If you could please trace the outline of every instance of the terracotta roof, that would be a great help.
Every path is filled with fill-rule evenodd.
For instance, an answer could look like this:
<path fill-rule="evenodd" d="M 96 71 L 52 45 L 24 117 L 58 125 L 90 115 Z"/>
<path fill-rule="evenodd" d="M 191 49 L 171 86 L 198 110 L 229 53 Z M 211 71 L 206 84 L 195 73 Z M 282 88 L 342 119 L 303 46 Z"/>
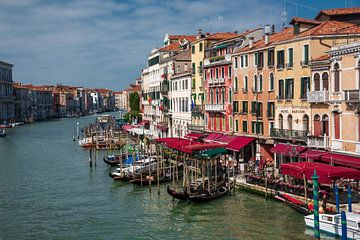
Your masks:
<path fill-rule="evenodd" d="M 161 51 L 181 51 L 182 49 L 179 42 L 174 42 L 172 43 L 171 43 L 168 45 L 164 47 L 159 49 Z"/>
<path fill-rule="evenodd" d="M 303 18 L 297 17 L 293 17 L 291 21 L 290 20 L 290 24 L 293 24 L 297 22 L 298 23 L 304 23 L 318 25 L 322 22 L 314 20 Z"/>
<path fill-rule="evenodd" d="M 339 8 L 331 9 L 321 10 L 317 15 L 315 19 L 317 19 L 320 15 L 324 14 L 329 16 L 342 15 L 355 14 L 359 14 L 360 12 L 360 7 L 354 7 L 352 8 Z"/>
<path fill-rule="evenodd" d="M 232 38 L 238 36 L 238 34 L 233 32 L 217 32 L 219 33 L 215 33 L 210 35 L 206 37 L 204 37 L 208 40 L 220 40 Z"/>
<path fill-rule="evenodd" d="M 182 51 L 175 56 L 174 59 L 179 60 L 191 60 L 191 54 L 190 49 L 189 49 Z"/>
<path fill-rule="evenodd" d="M 182 41 L 184 39 L 189 40 L 187 41 L 191 42 L 196 40 L 196 36 L 192 35 L 169 35 L 169 39 L 172 40 L 177 40 Z"/>
<path fill-rule="evenodd" d="M 324 61 L 330 59 L 330 55 L 328 54 L 324 54 L 326 55 L 323 55 L 317 58 L 312 59 L 312 61 Z"/>
<path fill-rule="evenodd" d="M 292 38 L 294 38 L 293 29 L 293 27 L 289 27 L 284 29 L 280 32 L 270 35 L 269 43 L 266 46 L 264 40 L 260 40 L 254 43 L 252 48 L 250 49 L 249 45 L 243 48 L 236 50 L 235 53 L 245 52 L 246 51 L 253 50 L 261 48 L 268 46 L 270 46 L 277 42 L 288 40 Z"/>
<path fill-rule="evenodd" d="M 322 22 L 321 24 L 303 32 L 298 35 L 298 37 L 310 36 L 323 35 L 332 35 L 353 34 L 360 34 L 360 27 L 356 24 L 346 22 L 334 21 L 325 21 L 327 22 Z"/>

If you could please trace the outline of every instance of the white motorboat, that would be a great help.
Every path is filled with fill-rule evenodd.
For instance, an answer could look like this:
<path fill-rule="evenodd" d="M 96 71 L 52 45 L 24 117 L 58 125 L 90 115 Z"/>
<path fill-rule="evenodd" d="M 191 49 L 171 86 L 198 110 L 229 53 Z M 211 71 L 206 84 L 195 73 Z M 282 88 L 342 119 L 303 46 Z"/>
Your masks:
<path fill-rule="evenodd" d="M 319 214 L 319 223 L 320 231 L 335 236 L 340 237 L 342 234 L 341 218 L 341 214 Z M 360 214 L 350 212 L 346 212 L 347 230 L 347 238 L 350 239 L 360 239 Z M 312 214 L 304 217 L 306 226 L 312 228 L 314 227 L 314 214 Z"/>

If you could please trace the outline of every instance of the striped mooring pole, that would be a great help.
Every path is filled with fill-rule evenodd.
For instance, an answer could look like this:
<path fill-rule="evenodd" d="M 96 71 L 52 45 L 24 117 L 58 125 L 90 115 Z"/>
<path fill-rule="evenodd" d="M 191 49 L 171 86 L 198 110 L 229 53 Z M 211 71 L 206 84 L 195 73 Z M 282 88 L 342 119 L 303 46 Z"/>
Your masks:
<path fill-rule="evenodd" d="M 320 239 L 320 235 L 319 218 L 319 200 L 318 191 L 319 187 L 318 180 L 319 178 L 317 174 L 316 175 L 316 170 L 314 170 L 314 173 L 312 177 L 313 185 L 313 191 L 314 209 L 314 231 L 315 237 L 316 239 Z"/>
<path fill-rule="evenodd" d="M 352 212 L 352 191 L 350 185 L 348 185 L 348 212 Z"/>
<path fill-rule="evenodd" d="M 338 187 L 336 184 L 334 190 L 335 191 L 335 195 L 336 207 L 336 212 L 339 213 L 340 212 L 339 205 L 339 196 Z"/>
<path fill-rule="evenodd" d="M 342 231 L 341 240 L 347 240 L 347 228 L 346 215 L 345 211 L 341 211 L 341 227 Z"/>

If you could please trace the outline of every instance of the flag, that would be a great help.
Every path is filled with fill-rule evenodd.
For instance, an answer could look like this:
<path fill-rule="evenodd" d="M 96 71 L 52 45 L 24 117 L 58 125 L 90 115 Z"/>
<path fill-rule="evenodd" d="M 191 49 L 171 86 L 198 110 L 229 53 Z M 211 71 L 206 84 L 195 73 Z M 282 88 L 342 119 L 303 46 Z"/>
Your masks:
<path fill-rule="evenodd" d="M 192 97 L 191 99 L 191 109 L 193 110 L 195 107 L 194 99 Z"/>

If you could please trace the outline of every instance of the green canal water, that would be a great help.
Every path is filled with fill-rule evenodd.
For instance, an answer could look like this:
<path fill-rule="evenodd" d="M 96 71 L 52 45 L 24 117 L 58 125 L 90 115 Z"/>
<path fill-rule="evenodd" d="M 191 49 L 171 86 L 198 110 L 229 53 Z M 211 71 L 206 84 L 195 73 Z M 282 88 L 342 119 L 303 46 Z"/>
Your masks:
<path fill-rule="evenodd" d="M 154 188 L 151 194 L 148 189 L 121 182 L 114 182 L 108 175 L 108 170 L 99 153 L 97 167 L 90 168 L 88 164 L 88 152 L 81 149 L 72 139 L 72 131 L 78 120 L 82 126 L 95 119 L 94 115 L 77 119 L 63 119 L 20 126 L 8 130 L 8 136 L 0 139 L 0 240 L 15 239 L 142 239 L 312 239 L 311 235 L 306 235 L 303 217 L 291 209 L 273 200 L 266 201 L 263 197 L 238 191 L 235 195 L 229 196 L 204 204 L 191 204 L 175 201 L 166 193 L 166 186 L 162 184 L 160 196 Z"/>

